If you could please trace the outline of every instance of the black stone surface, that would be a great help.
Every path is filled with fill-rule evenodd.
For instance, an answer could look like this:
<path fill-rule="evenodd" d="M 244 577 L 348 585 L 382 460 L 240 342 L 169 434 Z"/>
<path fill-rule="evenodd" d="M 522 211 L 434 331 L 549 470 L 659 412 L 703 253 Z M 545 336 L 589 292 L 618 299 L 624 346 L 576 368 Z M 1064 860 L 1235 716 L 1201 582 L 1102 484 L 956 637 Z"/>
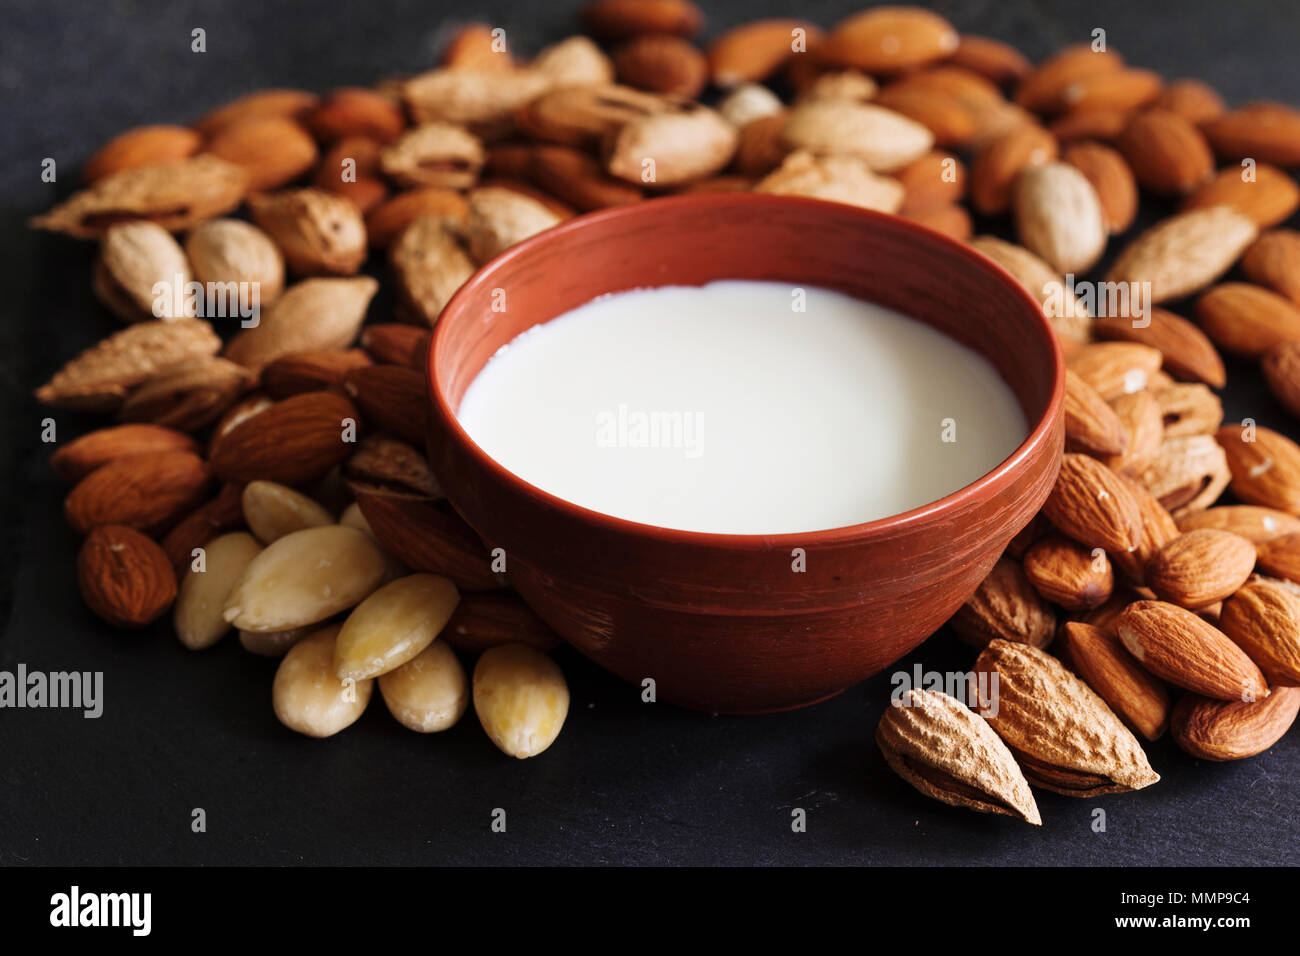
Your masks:
<path fill-rule="evenodd" d="M 376 701 L 358 724 L 328 742 L 307 740 L 278 725 L 268 703 L 274 663 L 244 653 L 232 639 L 199 656 L 183 650 L 163 623 L 139 635 L 113 633 L 84 610 L 73 590 L 76 538 L 60 519 L 62 489 L 51 480 L 31 389 L 68 357 L 117 327 L 89 290 L 90 245 L 28 232 L 22 221 L 73 189 L 79 165 L 98 144 L 124 128 L 144 122 L 186 121 L 233 96 L 264 85 L 322 89 L 427 68 L 454 21 L 481 20 L 506 27 L 513 48 L 525 54 L 574 30 L 573 4 L 370 0 L 364 3 L 292 2 L 78 3 L 6 0 L 0 11 L 3 320 L 0 324 L 0 384 L 5 400 L 0 450 L 6 480 L 0 502 L 0 669 L 103 671 L 106 709 L 98 721 L 60 710 L 0 710 L 0 864 L 594 864 L 1273 864 L 1298 862 L 1300 732 L 1256 759 L 1224 766 L 1195 761 L 1164 740 L 1148 749 L 1162 782 L 1138 794 L 1077 801 L 1040 792 L 1041 830 L 925 801 L 885 768 L 871 737 L 891 687 L 885 674 L 818 706 L 795 713 L 751 718 L 714 717 L 640 702 L 638 693 L 569 651 L 559 655 L 572 689 L 572 711 L 559 741 L 541 759 L 513 762 L 493 749 L 471 714 L 448 733 L 426 737 L 402 730 Z M 1131 61 L 1171 76 L 1200 76 L 1235 103 L 1266 96 L 1300 104 L 1300 6 L 1285 0 L 1230 3 L 984 0 L 935 4 L 962 29 L 1010 40 L 1035 59 L 1100 27 Z M 755 16 L 799 14 L 827 26 L 858 6 L 847 0 L 706 2 L 710 33 Z M 1225 402 L 1230 417 L 1250 416 L 1300 436 L 1266 392 L 1255 367 L 1233 362 Z M 947 671 L 969 667 L 971 653 L 943 632 L 897 666 Z M 65 440 L 93 425 L 90 420 L 58 414 L 59 435 Z M 39 179 L 44 156 L 58 160 L 57 185 Z M 190 31 L 207 30 L 207 54 L 190 53 Z M 192 809 L 206 810 L 207 833 L 190 832 Z M 807 833 L 791 832 L 792 809 L 807 810 Z M 490 833 L 490 815 L 506 809 L 508 832 Z M 1096 808 L 1106 811 L 1105 832 L 1093 831 Z"/>

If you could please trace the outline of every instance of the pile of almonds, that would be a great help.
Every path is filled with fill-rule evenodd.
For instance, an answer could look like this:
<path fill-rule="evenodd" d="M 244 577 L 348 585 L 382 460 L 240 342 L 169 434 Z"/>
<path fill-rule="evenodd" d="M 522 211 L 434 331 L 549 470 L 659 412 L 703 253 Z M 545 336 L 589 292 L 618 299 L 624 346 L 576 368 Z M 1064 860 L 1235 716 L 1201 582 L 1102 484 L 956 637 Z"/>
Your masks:
<path fill-rule="evenodd" d="M 914 7 L 875 7 L 825 30 L 798 19 L 757 20 L 695 47 L 704 16 L 689 0 L 594 0 L 581 11 L 585 31 L 518 62 L 499 29 L 464 26 L 431 72 L 322 94 L 286 89 L 255 91 L 184 126 L 139 126 L 106 143 L 84 166 L 85 186 L 33 225 L 99 243 L 92 289 L 127 326 L 72 360 L 36 393 L 43 404 L 113 417 L 118 422 L 58 448 L 52 468 L 68 484 L 67 521 L 85 537 L 78 568 L 85 602 L 113 626 L 142 627 L 170 610 L 186 647 L 207 648 L 233 628 L 250 652 L 282 656 L 272 700 L 283 723 L 313 737 L 338 732 L 363 712 L 375 681 L 396 719 L 426 733 L 453 725 L 468 703 L 458 654 L 478 654 L 471 695 L 486 731 L 506 753 L 529 757 L 554 741 L 569 705 L 563 677 L 546 654 L 556 639 L 513 594 L 485 546 L 447 504 L 425 460 L 423 357 L 431 324 L 475 268 L 514 243 L 584 211 L 685 193 L 754 191 L 815 197 L 898 214 L 969 243 L 1011 272 L 1046 307 L 1065 274 L 1084 274 L 1134 221 L 1142 192 L 1177 210 L 1122 248 L 1106 281 L 1147 284 L 1156 305 L 1196 294 L 1194 322 L 1158 307 L 1146 317 L 1095 314 L 1068 293 L 1048 311 L 1068 353 L 1067 453 L 1052 497 L 952 623 L 980 649 L 975 674 L 998 679 L 996 714 L 923 689 L 887 711 L 876 736 L 891 766 L 921 790 L 947 802 L 1039 820 L 1029 784 L 1079 796 L 1135 789 L 1157 780 L 1131 730 L 1216 761 L 1260 753 L 1289 729 L 1300 699 L 1300 446 L 1253 423 L 1225 426 L 1215 390 L 1226 382 L 1219 350 L 1258 359 L 1280 404 L 1300 416 L 1300 233 L 1275 228 L 1300 206 L 1300 111 L 1272 102 L 1231 109 L 1198 80 L 1167 82 L 1098 42 L 1067 48 L 1035 66 L 1002 42 L 960 34 L 940 16 Z M 260 321 L 218 330 L 179 295 L 160 303 L 155 284 L 176 282 L 258 291 Z M 380 282 L 360 272 L 376 254 L 386 256 L 395 314 L 365 323 Z M 990 221 L 1008 215 L 1019 244 L 973 233 L 971 210 Z M 1215 504 L 1228 488 L 1242 504 Z M 1242 281 L 1219 282 L 1238 263 Z"/>

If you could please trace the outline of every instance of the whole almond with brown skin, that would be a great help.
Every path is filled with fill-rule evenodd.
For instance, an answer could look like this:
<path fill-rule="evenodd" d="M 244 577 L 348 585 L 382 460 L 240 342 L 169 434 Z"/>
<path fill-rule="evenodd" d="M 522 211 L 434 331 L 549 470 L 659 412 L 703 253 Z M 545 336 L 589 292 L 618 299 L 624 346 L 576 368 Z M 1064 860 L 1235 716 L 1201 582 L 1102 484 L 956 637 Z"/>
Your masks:
<path fill-rule="evenodd" d="M 1063 456 L 1061 470 L 1043 509 L 1049 520 L 1066 535 L 1090 547 L 1098 547 L 1109 552 L 1127 552 L 1137 547 L 1141 540 L 1142 524 L 1139 506 L 1128 487 L 1119 476 L 1094 459 L 1084 455 L 1068 453 Z"/>
<path fill-rule="evenodd" d="M 1178 378 L 1203 382 L 1215 388 L 1221 388 L 1227 382 L 1223 362 L 1212 342 L 1196 325 L 1173 313 L 1158 307 L 1151 307 L 1149 314 L 1140 319 L 1117 315 L 1098 316 L 1091 325 L 1097 337 L 1108 340 L 1132 342 L 1157 349 L 1162 355 L 1161 368 Z"/>
<path fill-rule="evenodd" d="M 535 140 L 593 149 L 608 141 L 627 123 L 658 113 L 673 110 L 677 104 L 665 97 L 620 85 L 611 84 L 599 86 L 558 87 L 550 90 L 519 108 L 513 116 L 514 123 L 525 135 Z"/>
<path fill-rule="evenodd" d="M 712 82 L 718 86 L 727 88 L 763 81 L 774 73 L 790 58 L 797 55 L 794 51 L 797 36 L 801 36 L 807 50 L 823 36 L 819 28 L 803 20 L 774 18 L 753 21 L 724 32 L 707 49 L 707 59 Z"/>
<path fill-rule="evenodd" d="M 1138 664 L 1119 639 L 1103 628 L 1082 622 L 1067 622 L 1062 627 L 1058 640 L 1061 650 L 1068 655 L 1072 669 L 1097 693 L 1128 726 L 1149 740 L 1158 740 L 1164 733 L 1169 723 L 1170 699 L 1166 686 Z"/>
<path fill-rule="evenodd" d="M 290 397 L 241 422 L 214 441 L 210 462 L 213 475 L 227 481 L 249 481 L 262 479 L 292 486 L 300 486 L 322 476 L 346 459 L 355 446 L 344 437 L 347 424 L 351 420 L 354 433 L 359 412 L 347 398 L 331 392 L 317 392 Z"/>
<path fill-rule="evenodd" d="M 151 424 L 131 424 L 104 428 L 88 433 L 60 447 L 51 455 L 50 464 L 56 476 L 64 482 L 74 484 L 98 468 L 114 460 L 132 455 L 169 451 L 198 451 L 194 438 L 173 429 Z"/>
<path fill-rule="evenodd" d="M 1180 748 L 1201 759 L 1220 761 L 1241 759 L 1257 755 L 1277 743 L 1293 725 L 1300 708 L 1300 687 L 1278 687 L 1263 701 L 1250 702 L 1213 700 L 1194 694 L 1185 695 L 1174 708 L 1171 723 L 1171 734 Z"/>
<path fill-rule="evenodd" d="M 242 484 L 229 483 L 222 486 L 216 497 L 201 505 L 174 525 L 163 538 L 161 544 L 170 564 L 182 576 L 194 558 L 194 550 L 202 547 L 217 536 L 243 527 L 244 521 L 242 506 Z"/>
<path fill-rule="evenodd" d="M 982 812 L 1018 817 L 1034 825 L 1041 825 L 1041 819 L 1028 784 L 1009 749 L 984 720 L 955 698 L 933 690 L 910 689 L 885 709 L 874 736 L 890 768 L 921 793 L 945 803 Z"/>
<path fill-rule="evenodd" d="M 1300 533 L 1300 518 L 1275 509 L 1252 505 L 1223 505 L 1188 514 L 1179 519 L 1178 525 L 1183 532 L 1200 528 L 1219 528 L 1247 538 L 1257 545 L 1286 534 Z"/>
<path fill-rule="evenodd" d="M 236 208 L 247 192 L 248 174 L 243 168 L 210 155 L 199 155 L 179 161 L 124 169 L 106 176 L 30 222 L 33 227 L 67 234 L 79 238 L 101 238 L 111 226 L 124 221 L 144 220 L 156 223 L 169 231 L 185 230 L 206 219 L 222 215 Z"/>
<path fill-rule="evenodd" d="M 788 120 L 788 112 L 783 110 L 777 113 L 756 118 L 738 128 L 737 148 L 730 167 L 737 174 L 750 177 L 762 177 L 776 169 L 793 151 L 782 135 Z"/>
<path fill-rule="evenodd" d="M 137 323 L 101 341 L 72 359 L 44 385 L 36 390 L 35 395 L 39 402 L 57 407 L 96 412 L 110 412 L 118 408 L 130 390 L 157 374 L 192 359 L 215 354 L 222 343 L 207 322 L 196 319 L 164 320 Z"/>
<path fill-rule="evenodd" d="M 1156 304 L 1196 292 L 1213 283 L 1227 271 L 1255 238 L 1258 228 L 1249 217 L 1229 207 L 1214 207 L 1180 213 L 1153 226 L 1130 243 L 1115 260 L 1106 278 L 1110 282 L 1151 282 L 1151 303 Z"/>
<path fill-rule="evenodd" d="M 645 35 L 634 38 L 613 52 L 613 60 L 619 82 L 643 90 L 693 99 L 701 93 L 708 82 L 709 68 L 704 54 L 687 40 L 672 35 Z"/>
<path fill-rule="evenodd" d="M 1281 405 L 1294 416 L 1300 417 L 1300 342 L 1288 342 L 1276 346 L 1265 355 L 1261 365 L 1262 370 L 1270 391 Z"/>
<path fill-rule="evenodd" d="M 114 173 L 127 169 L 161 164 L 186 159 L 198 151 L 202 142 L 201 136 L 189 127 L 161 124 L 136 127 L 118 135 L 96 151 L 84 165 L 82 175 L 85 182 L 92 183 Z"/>
<path fill-rule="evenodd" d="M 285 354 L 262 368 L 260 379 L 261 388 L 273 399 L 283 399 L 297 394 L 341 388 L 344 374 L 352 369 L 372 364 L 366 353 L 359 349 L 322 349 Z"/>
<path fill-rule="evenodd" d="M 1141 479 L 1151 493 L 1178 519 L 1188 512 L 1205 508 L 1214 503 L 1228 486 L 1231 476 L 1224 450 L 1212 435 L 1195 435 L 1165 439 Z"/>
<path fill-rule="evenodd" d="M 117 413 L 118 419 L 125 422 L 149 422 L 186 431 L 195 431 L 213 422 L 253 385 L 255 377 L 245 368 L 226 359 L 210 356 L 192 360 L 169 369 L 143 383 L 128 396 Z"/>
<path fill-rule="evenodd" d="M 644 197 L 639 189 L 605 174 L 599 163 L 587 153 L 569 147 L 554 145 L 539 145 L 532 150 L 532 176 L 539 186 L 579 210 L 587 211 L 640 201 Z"/>
<path fill-rule="evenodd" d="M 1142 69 L 1127 68 L 1115 71 L 1098 73 L 1083 77 L 1065 87 L 1061 92 L 1060 101 L 1066 109 L 1088 110 L 1093 109 L 1111 109 L 1126 112 L 1135 110 L 1151 102 L 1157 97 L 1163 86 L 1163 79 L 1155 72 Z"/>
<path fill-rule="evenodd" d="M 1260 358 L 1276 346 L 1290 342 L 1300 342 L 1300 308 L 1274 292 L 1248 283 L 1227 282 L 1219 284 L 1202 295 L 1196 305 L 1197 317 L 1206 333 L 1219 347 L 1228 352 L 1252 358 Z"/>
<path fill-rule="evenodd" d="M 284 255 L 290 271 L 300 275 L 351 275 L 357 272 L 366 256 L 367 244 L 364 222 L 358 207 L 343 197 L 316 188 L 310 188 L 257 195 L 249 199 L 249 208 L 254 220 L 276 243 Z"/>
<path fill-rule="evenodd" d="M 1224 113 L 1226 109 L 1224 102 L 1217 92 L 1207 84 L 1197 79 L 1178 79 L 1167 84 L 1153 103 L 1154 107 L 1175 112 L 1195 126 Z"/>
<path fill-rule="evenodd" d="M 388 197 L 389 189 L 380 172 L 380 154 L 382 147 L 377 141 L 359 137 L 352 137 L 337 141 L 324 155 L 312 180 L 314 187 L 346 198 L 354 204 L 363 215 L 382 203 Z"/>
<path fill-rule="evenodd" d="M 1051 641 L 1055 628 L 1055 615 L 1051 607 L 1035 590 L 1019 562 L 1003 555 L 973 594 L 949 621 L 953 629 L 967 643 L 981 647 L 996 638 L 1045 646 Z"/>
<path fill-rule="evenodd" d="M 1110 405 L 1120 425 L 1124 440 L 1122 453 L 1101 457 L 1104 463 L 1119 474 L 1139 478 L 1154 460 L 1163 441 L 1164 428 L 1159 404 L 1149 390 L 1144 390 L 1119 396 L 1111 401 Z"/>
<path fill-rule="evenodd" d="M 1258 164 L 1251 171 L 1251 178 L 1247 179 L 1246 170 L 1232 167 L 1225 169 L 1190 195 L 1184 204 L 1184 209 L 1203 208 L 1218 205 L 1228 205 L 1246 214 L 1262 229 L 1277 225 L 1290 217 L 1300 205 L 1300 188 L 1289 175 L 1276 167 L 1266 164 Z"/>
<path fill-rule="evenodd" d="M 1143 788 L 1159 781 L 1136 739 L 1094 691 L 1045 652 L 1029 646 L 997 640 L 982 651 L 975 665 L 975 675 L 990 684 L 996 674 L 996 691 L 990 696 L 986 687 L 978 711 L 1008 745 L 1031 784 L 1068 796 L 1088 797 Z"/>
<path fill-rule="evenodd" d="M 1152 375 L 1161 367 L 1162 354 L 1154 348 L 1130 342 L 1105 342 L 1085 346 L 1070 357 L 1067 366 L 1108 400 L 1143 389 L 1149 385 Z"/>
<path fill-rule="evenodd" d="M 839 22 L 817 47 L 817 55 L 823 62 L 858 69 L 868 73 L 897 73 L 945 58 L 957 50 L 959 35 L 949 22 L 935 13 L 911 6 L 885 6 L 864 11 Z"/>
<path fill-rule="evenodd" d="M 1014 128 L 995 139 L 976 154 L 971 171 L 971 199 L 976 209 L 986 215 L 995 215 L 1006 211 L 1011 205 L 1013 184 L 1023 170 L 1052 161 L 1058 156 L 1058 145 L 1054 135 L 1036 124 L 1025 124 Z"/>
<path fill-rule="evenodd" d="M 1288 532 L 1257 544 L 1258 567 L 1267 573 L 1292 582 L 1300 582 L 1300 532 Z"/>
<path fill-rule="evenodd" d="M 248 288 L 257 290 L 257 305 L 266 308 L 279 297 L 284 288 L 284 259 L 277 246 L 267 234 L 250 223 L 233 219 L 213 219 L 201 223 L 187 235 L 184 246 L 196 279 L 199 283 L 246 284 Z"/>
<path fill-rule="evenodd" d="M 1215 436 L 1224 449 L 1231 474 L 1231 486 L 1234 493 L 1244 502 L 1277 509 L 1292 514 L 1300 514 L 1300 446 L 1282 434 L 1262 426 L 1224 425 Z"/>
<path fill-rule="evenodd" d="M 352 369 L 343 375 L 342 384 L 345 391 L 355 402 L 370 426 L 393 434 L 420 447 L 424 446 L 426 439 L 426 387 L 424 374 L 420 370 L 398 365 L 369 365 Z"/>
<path fill-rule="evenodd" d="M 317 146 L 309 133 L 298 122 L 278 117 L 263 117 L 230 124 L 217 133 L 205 146 L 205 152 L 241 167 L 248 174 L 249 190 L 255 192 L 280 188 L 303 176 L 314 166 L 319 157 Z"/>
<path fill-rule="evenodd" d="M 965 196 L 968 178 L 965 165 L 951 153 L 936 150 L 930 152 L 892 174 L 905 187 L 906 193 L 900 212 L 904 214 L 960 202 Z"/>
<path fill-rule="evenodd" d="M 492 558 L 489 550 L 466 523 L 456 515 L 440 509 L 425 496 L 387 492 L 359 491 L 357 496 L 361 511 L 381 545 L 413 570 L 441 574 L 451 578 L 460 589 L 471 591 L 494 590 L 503 586 L 505 580 L 491 570 Z"/>
<path fill-rule="evenodd" d="M 196 454 L 187 450 L 171 450 L 132 455 L 114 459 L 91 472 L 74 487 L 63 503 L 65 515 L 73 530 L 83 534 L 100 525 L 126 525 L 152 535 L 165 531 L 179 518 L 202 503 L 210 482 L 208 468 Z"/>
<path fill-rule="evenodd" d="M 1025 169 L 1018 175 L 1013 188 L 1013 204 L 1018 237 L 1023 245 L 1040 256 L 1059 273 L 1084 273 L 1096 263 L 1105 249 L 1108 232 L 1100 200 L 1095 189 L 1079 170 L 1064 162 L 1055 161 Z"/>
<path fill-rule="evenodd" d="M 1251 659 L 1221 631 L 1191 611 L 1166 602 L 1142 600 L 1133 603 L 1120 614 L 1116 622 L 1116 632 L 1130 653 L 1148 670 L 1171 683 L 1200 694 L 1222 700 L 1258 700 L 1266 696 L 1269 690 L 1261 672 Z"/>
<path fill-rule="evenodd" d="M 1001 86 L 1021 79 L 1031 71 L 1033 65 L 1014 47 L 1001 41 L 987 37 L 963 33 L 949 62 L 963 67 L 979 74 Z"/>
<path fill-rule="evenodd" d="M 1258 101 L 1204 122 L 1201 128 L 1217 154 L 1228 160 L 1247 158 L 1288 168 L 1300 166 L 1300 111 L 1284 104 Z"/>
<path fill-rule="evenodd" d="M 272 306 L 261 314 L 259 324 L 238 333 L 226 346 L 225 357 L 257 372 L 280 356 L 302 351 L 331 348 L 346 348 L 356 339 L 371 299 L 378 289 L 378 281 L 363 276 L 348 278 L 310 278 L 291 286 Z"/>
<path fill-rule="evenodd" d="M 1131 118 L 1130 112 L 1108 108 L 1094 108 L 1070 111 L 1053 120 L 1046 128 L 1062 143 L 1072 143 L 1080 141 L 1097 141 L 1109 144 L 1116 143 Z"/>
<path fill-rule="evenodd" d="M 1148 562 L 1145 571 L 1144 582 L 1160 599 L 1191 609 L 1201 608 L 1227 598 L 1238 590 L 1250 577 L 1256 561 L 1255 547 L 1250 540 L 1227 531 L 1205 528 L 1184 533 L 1165 544 Z"/>
<path fill-rule="evenodd" d="M 1124 481 L 1137 503 L 1142 521 L 1142 536 L 1137 548 L 1129 552 L 1116 552 L 1111 556 L 1115 564 L 1129 580 L 1139 585 L 1144 584 L 1147 565 L 1159 550 L 1179 535 L 1180 531 L 1173 517 L 1154 495 L 1136 478 L 1125 476 Z"/>
<path fill-rule="evenodd" d="M 327 93 L 315 108 L 305 115 L 304 124 L 320 141 L 327 144 L 353 137 L 362 137 L 384 144 L 394 141 L 405 128 L 405 118 L 399 105 L 390 98 L 373 90 L 355 87 L 342 87 Z"/>
<path fill-rule="evenodd" d="M 1123 58 L 1111 49 L 1094 51 L 1089 44 L 1078 44 L 1061 50 L 1041 62 L 1025 76 L 1016 90 L 1015 99 L 1020 106 L 1041 113 L 1057 112 L 1065 107 L 1064 93 L 1068 88 L 1089 76 L 1109 72 L 1115 72 L 1124 68 Z"/>
<path fill-rule="evenodd" d="M 649 34 L 665 34 L 687 36 L 697 33 L 703 25 L 704 16 L 699 7 L 688 0 L 593 0 L 583 7 L 580 14 L 584 28 L 594 35 L 605 39 L 616 40 Z"/>
<path fill-rule="evenodd" d="M 523 643 L 547 653 L 559 644 L 558 636 L 512 591 L 471 593 L 463 595 L 452 617 L 439 635 L 439 639 L 466 653 L 479 653 L 490 648 L 510 643 Z"/>
<path fill-rule="evenodd" d="M 1138 200 L 1137 185 L 1131 168 L 1118 151 L 1101 143 L 1086 140 L 1069 144 L 1061 151 L 1062 160 L 1079 170 L 1096 191 L 1108 232 L 1113 235 L 1128 229 L 1136 215 Z"/>
<path fill-rule="evenodd" d="M 1043 306 L 1052 303 L 1052 309 L 1045 311 L 1059 337 L 1066 343 L 1080 343 L 1089 341 L 1091 318 L 1087 309 L 1048 264 L 1035 254 L 1022 247 L 993 236 L 975 236 L 969 244 L 1007 271 Z M 1058 307 L 1051 289 L 1059 290 L 1064 301 L 1064 307 Z"/>
<path fill-rule="evenodd" d="M 343 467 L 343 477 L 354 492 L 379 492 L 390 491 L 427 496 L 430 500 L 444 497 L 441 489 L 431 471 L 422 449 L 382 434 L 369 436 L 362 441 Z"/>
<path fill-rule="evenodd" d="M 1128 441 L 1122 423 L 1112 408 L 1098 392 L 1075 372 L 1066 369 L 1065 398 L 1063 410 L 1067 449 L 1100 457 L 1122 454 Z"/>
<path fill-rule="evenodd" d="M 300 119 L 318 103 L 318 95 L 304 91 L 289 89 L 266 89 L 245 95 L 207 113 L 194 124 L 194 128 L 205 137 L 213 137 L 228 125 L 259 118 L 274 117 L 292 119 Z"/>
<path fill-rule="evenodd" d="M 1261 578 L 1257 578 L 1248 582 L 1224 602 L 1219 618 L 1219 627 L 1257 663 L 1272 686 L 1300 686 L 1300 596 L 1284 585 Z"/>
<path fill-rule="evenodd" d="M 503 42 L 498 39 L 491 26 L 481 23 L 471 23 L 459 28 L 449 41 L 439 63 L 451 69 L 494 70 L 502 71 L 512 69 L 515 65 Z"/>
<path fill-rule="evenodd" d="M 142 628 L 153 622 L 170 608 L 177 595 L 176 578 L 161 548 L 153 541 L 133 528 L 117 525 L 105 525 L 92 530 L 83 543 L 77 558 L 79 588 L 86 605 L 100 618 L 118 628 Z"/>
<path fill-rule="evenodd" d="M 881 90 L 875 98 L 874 102 L 911 119 L 930 130 L 936 146 L 964 146 L 972 141 L 977 131 L 977 120 L 974 114 L 942 92 L 920 88 L 904 83 L 893 83 Z"/>
<path fill-rule="evenodd" d="M 1030 546 L 1023 558 L 1024 571 L 1030 582 L 1043 597 L 1067 610 L 1076 611 L 1089 609 L 1106 601 L 1112 592 L 1114 581 L 1112 567 L 1104 551 L 1091 549 L 1061 535 L 1049 535 Z"/>
<path fill-rule="evenodd" d="M 965 207 L 954 203 L 950 203 L 942 205 L 926 207 L 898 213 L 903 217 L 962 242 L 970 238 L 974 230 L 972 218 Z"/>
<path fill-rule="evenodd" d="M 462 194 L 453 190 L 435 187 L 425 187 L 398 194 L 370 211 L 366 218 L 366 227 L 369 241 L 373 248 L 385 249 L 417 219 L 426 216 L 440 218 L 449 225 L 463 224 L 468 216 L 468 203 Z"/>
<path fill-rule="evenodd" d="M 1196 127 L 1178 114 L 1167 110 L 1151 109 L 1140 113 L 1131 120 L 1118 140 L 1118 146 L 1142 187 L 1160 195 L 1178 195 L 1187 193 L 1209 180 L 1214 172 L 1214 159 L 1208 143 Z"/>
<path fill-rule="evenodd" d="M 360 342 L 362 347 L 376 363 L 402 365 L 420 369 L 424 367 L 431 333 L 426 329 L 398 323 L 379 323 L 366 326 L 362 332 Z"/>
<path fill-rule="evenodd" d="M 1300 233 L 1292 230 L 1274 230 L 1261 235 L 1247 250 L 1241 261 L 1241 268 L 1247 279 L 1276 291 L 1294 304 L 1300 305 Z"/>

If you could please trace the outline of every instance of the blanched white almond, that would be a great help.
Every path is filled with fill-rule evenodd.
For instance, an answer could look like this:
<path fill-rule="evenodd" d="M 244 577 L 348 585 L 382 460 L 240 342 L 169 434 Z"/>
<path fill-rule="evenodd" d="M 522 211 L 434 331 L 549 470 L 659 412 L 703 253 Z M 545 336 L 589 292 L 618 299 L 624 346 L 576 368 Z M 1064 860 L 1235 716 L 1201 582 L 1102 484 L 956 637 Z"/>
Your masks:
<path fill-rule="evenodd" d="M 368 534 L 378 542 L 370 525 L 362 513 L 358 502 L 352 502 L 341 514 L 338 523 L 343 526 L 356 528 Z M 410 573 L 411 569 L 380 544 L 380 549 L 384 556 L 386 563 L 386 569 L 382 584 L 386 584 Z"/>
<path fill-rule="evenodd" d="M 289 649 L 305 637 L 321 628 L 319 623 L 281 631 L 259 632 L 239 630 L 239 640 L 242 647 L 251 653 L 266 657 L 283 657 Z"/>
<path fill-rule="evenodd" d="M 245 487 L 241 500 L 245 521 L 256 537 L 265 544 L 270 544 L 291 532 L 332 524 L 334 519 L 325 508 L 309 497 L 285 485 L 265 480 L 254 480 Z"/>
<path fill-rule="evenodd" d="M 378 678 L 379 689 L 386 705 L 395 719 L 406 727 L 417 732 L 429 733 L 448 729 L 458 721 L 468 706 L 469 693 L 467 676 L 452 648 L 443 641 L 435 641 L 411 660 Z"/>
<path fill-rule="evenodd" d="M 570 695 L 563 674 L 551 658 L 531 647 L 521 644 L 508 644 L 489 649 L 480 656 L 473 674 L 473 702 L 482 726 L 497 747 L 507 754 L 522 759 L 545 751 L 557 737 L 567 715 Z"/>
<path fill-rule="evenodd" d="M 215 644 L 231 626 L 222 613 L 230 593 L 249 565 L 262 550 L 262 546 L 247 532 L 234 532 L 219 537 L 205 544 L 204 571 L 198 572 L 191 567 L 182 581 L 174 611 L 174 626 L 181 643 L 192 650 L 199 650 Z"/>
<path fill-rule="evenodd" d="M 333 674 L 333 653 L 339 625 L 332 625 L 319 630 L 295 644 L 280 663 L 273 682 L 272 701 L 277 718 L 287 727 L 305 735 L 319 738 L 331 736 L 355 722 L 365 710 L 373 690 L 373 680 L 341 681 Z"/>
<path fill-rule="evenodd" d="M 381 587 L 356 607 L 343 625 L 336 645 L 335 672 L 341 678 L 359 679 L 379 676 L 408 662 L 432 643 L 454 611 L 460 597 L 451 579 L 422 572 L 401 578 Z"/>
<path fill-rule="evenodd" d="M 385 570 L 385 560 L 373 538 L 354 528 L 332 525 L 294 532 L 275 541 L 253 560 L 233 590 L 224 609 L 224 619 L 241 629 L 260 632 L 285 630 L 318 622 L 356 605 L 378 587 Z"/>

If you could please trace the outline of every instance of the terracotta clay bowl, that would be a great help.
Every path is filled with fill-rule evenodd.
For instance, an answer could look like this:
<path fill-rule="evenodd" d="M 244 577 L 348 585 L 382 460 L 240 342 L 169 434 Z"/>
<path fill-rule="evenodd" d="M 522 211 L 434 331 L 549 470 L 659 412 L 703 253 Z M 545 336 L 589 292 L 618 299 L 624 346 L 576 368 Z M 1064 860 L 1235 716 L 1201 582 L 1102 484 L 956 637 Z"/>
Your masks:
<path fill-rule="evenodd" d="M 1062 448 L 1063 357 L 1037 303 L 1001 269 L 965 246 L 899 218 L 810 199 L 753 195 L 706 195 L 656 200 L 581 216 L 513 247 L 480 270 L 448 303 L 436 327 L 429 358 L 431 463 L 450 501 L 489 546 L 506 550 L 508 579 L 533 609 L 564 638 L 603 667 L 634 684 L 653 677 L 658 699 L 713 712 L 754 713 L 799 707 L 826 698 L 887 667 L 928 637 L 969 597 L 1011 539 L 1038 511 L 1055 480 Z M 495 351 L 524 331 L 605 293 L 657 285 L 694 285 L 727 278 L 783 281 L 830 288 L 901 311 L 933 326 L 988 358 L 1015 392 L 1032 430 L 1014 454 L 976 482 L 924 507 L 868 523 L 802 534 L 738 535 L 675 531 L 606 516 L 544 493 L 495 463 L 459 426 L 455 412 L 466 389 Z M 792 573 L 793 548 L 806 550 L 806 572 Z M 506 311 L 493 311 L 494 290 L 505 290 Z"/>

